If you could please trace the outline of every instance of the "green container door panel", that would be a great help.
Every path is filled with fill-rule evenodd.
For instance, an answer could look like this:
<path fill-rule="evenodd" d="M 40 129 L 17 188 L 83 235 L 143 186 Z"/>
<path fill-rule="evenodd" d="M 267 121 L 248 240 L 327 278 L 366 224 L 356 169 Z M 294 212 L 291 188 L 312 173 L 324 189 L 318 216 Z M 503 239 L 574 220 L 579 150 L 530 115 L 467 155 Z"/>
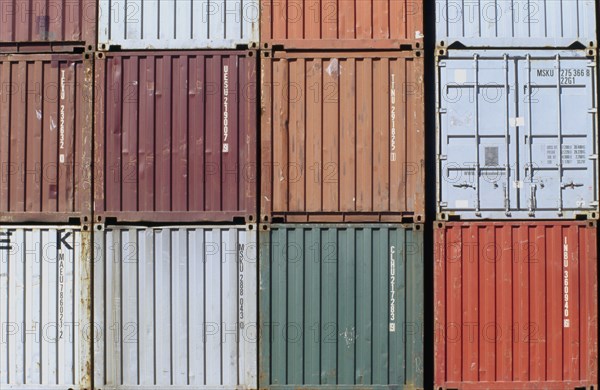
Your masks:
<path fill-rule="evenodd" d="M 260 387 L 298 387 L 316 385 L 371 386 L 379 388 L 396 387 L 423 387 L 423 286 L 422 227 L 418 225 L 290 225 L 272 225 L 270 230 L 261 232 L 260 311 L 261 318 Z"/>

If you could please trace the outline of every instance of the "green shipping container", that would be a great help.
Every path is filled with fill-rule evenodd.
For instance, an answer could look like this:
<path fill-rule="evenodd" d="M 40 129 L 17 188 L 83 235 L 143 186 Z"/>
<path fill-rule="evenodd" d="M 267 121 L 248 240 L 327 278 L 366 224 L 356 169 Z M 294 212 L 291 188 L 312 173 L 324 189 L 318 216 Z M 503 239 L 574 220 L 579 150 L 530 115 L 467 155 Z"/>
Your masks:
<path fill-rule="evenodd" d="M 364 225 L 336 224 L 275 224 L 261 226 L 260 243 L 260 273 L 259 308 L 260 312 L 259 387 L 275 389 L 313 388 L 317 385 L 340 389 L 417 389 L 423 387 L 423 327 L 424 305 L 423 226 L 382 224 Z"/>

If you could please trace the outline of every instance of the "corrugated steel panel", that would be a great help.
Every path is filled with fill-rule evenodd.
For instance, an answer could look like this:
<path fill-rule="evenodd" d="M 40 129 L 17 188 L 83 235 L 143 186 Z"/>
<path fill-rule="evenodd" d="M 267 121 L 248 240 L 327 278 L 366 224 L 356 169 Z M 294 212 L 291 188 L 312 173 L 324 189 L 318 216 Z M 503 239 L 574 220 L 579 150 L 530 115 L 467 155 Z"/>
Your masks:
<path fill-rule="evenodd" d="M 422 225 L 307 225 L 288 224 L 264 226 L 260 233 L 260 321 L 259 382 L 261 388 L 314 388 L 318 385 L 343 389 L 360 388 L 411 389 L 423 387 L 423 332 L 424 298 L 423 238 Z"/>
<path fill-rule="evenodd" d="M 232 49 L 242 45 L 248 48 L 257 48 L 259 40 L 259 19 L 260 13 L 259 0 L 197 0 L 175 1 L 145 0 L 99 0 L 98 45 L 99 50 L 107 50 L 113 45 L 125 50 L 152 50 L 205 49 L 209 48 Z"/>
<path fill-rule="evenodd" d="M 160 221 L 181 223 L 187 221 L 232 221 L 237 217 L 253 223 L 257 218 L 257 109 L 257 54 L 251 51 L 211 52 L 192 52 L 100 53 L 96 63 L 95 136 L 95 214 L 101 217 L 115 217 L 122 221 Z"/>
<path fill-rule="evenodd" d="M 91 203 L 92 102 L 93 62 L 87 55 L 60 54 L 48 55 L 18 55 L 0 55 L 0 156 L 0 221 L 7 222 L 68 222 L 70 218 L 90 218 Z"/>
<path fill-rule="evenodd" d="M 373 49 L 419 49 L 423 47 L 423 1 L 389 0 L 343 0 L 261 0 L 262 9 L 261 22 L 261 48 L 269 48 L 275 46 L 282 46 L 286 49 Z"/>
<path fill-rule="evenodd" d="M 595 0 L 516 0 L 512 1 L 504 0 L 497 1 L 485 0 L 436 0 L 436 41 L 438 46 L 449 46 L 457 43 L 467 47 L 494 47 L 533 48 L 568 47 L 576 43 L 585 47 L 597 48 Z"/>
<path fill-rule="evenodd" d="M 275 52 L 274 58 L 261 58 L 261 76 L 262 80 L 261 101 L 262 108 L 261 129 L 262 172 L 261 221 L 282 220 L 297 222 L 402 221 L 409 218 L 421 223 L 424 216 L 424 161 L 423 62 L 420 52 L 355 52 L 351 53 Z"/>
<path fill-rule="evenodd" d="M 91 50 L 95 47 L 96 37 L 97 5 L 95 0 L 1 0 L 0 5 L 0 52 L 27 52 L 72 51 L 78 48 Z"/>
<path fill-rule="evenodd" d="M 483 389 L 596 389 L 598 384 L 598 331 L 597 230 L 595 222 L 455 223 L 439 224 L 435 232 L 435 389 Z"/>
<path fill-rule="evenodd" d="M 0 389 L 91 389 L 92 336 L 91 305 L 91 233 L 76 226 L 8 226 L 0 226 L 0 325 L 2 332 L 0 336 Z"/>
<path fill-rule="evenodd" d="M 105 331 L 94 342 L 94 384 L 97 389 L 217 389 L 257 389 L 257 353 L 258 337 L 257 314 L 257 225 L 208 227 L 112 227 L 104 229 L 98 224 L 94 236 L 95 257 L 94 266 L 94 323 Z"/>
<path fill-rule="evenodd" d="M 505 219 L 598 217 L 598 127 L 596 57 L 588 57 L 586 51 L 479 51 L 449 50 L 449 57 L 438 59 L 438 219 L 458 218 L 466 219 Z"/>

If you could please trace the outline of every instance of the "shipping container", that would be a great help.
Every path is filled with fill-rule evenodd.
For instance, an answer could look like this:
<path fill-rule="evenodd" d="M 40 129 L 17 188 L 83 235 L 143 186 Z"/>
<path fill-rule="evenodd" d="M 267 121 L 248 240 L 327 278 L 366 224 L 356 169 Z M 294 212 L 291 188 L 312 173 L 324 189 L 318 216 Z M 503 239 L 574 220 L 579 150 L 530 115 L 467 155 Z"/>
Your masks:
<path fill-rule="evenodd" d="M 446 57 L 440 57 L 437 62 L 438 94 L 437 165 L 438 173 L 437 210 L 439 219 L 549 219 L 598 218 L 598 132 L 596 51 L 521 51 L 489 50 L 483 51 L 449 50 Z"/>
<path fill-rule="evenodd" d="M 99 389 L 249 389 L 257 389 L 257 350 L 258 344 L 257 303 L 257 225 L 208 227 L 200 226 L 144 227 L 97 225 L 94 231 L 94 322 L 103 331 L 94 344 L 94 386 Z"/>
<path fill-rule="evenodd" d="M 2 225 L 0 229 L 0 342 L 0 388 L 17 390 L 66 389 L 91 389 L 92 340 L 91 279 L 92 264 L 91 257 L 91 232 L 87 226 L 15 226 Z"/>
<path fill-rule="evenodd" d="M 261 222 L 347 222 L 351 221 L 372 222 L 422 222 L 424 218 L 424 140 L 423 59 L 420 52 L 276 52 L 264 52 L 261 62 L 261 154 Z"/>
<path fill-rule="evenodd" d="M 182 223 L 192 221 L 231 222 L 238 219 L 248 222 L 257 222 L 257 138 L 258 134 L 257 111 L 257 54 L 253 51 L 215 51 L 189 52 L 142 52 L 99 53 L 96 66 L 95 133 L 95 170 L 94 193 L 96 222 L 107 217 L 129 222 L 145 221 Z"/>
<path fill-rule="evenodd" d="M 176 1 L 144 0 L 99 0 L 98 45 L 99 50 L 121 49 L 126 50 L 151 50 L 212 49 L 258 48 L 259 36 L 259 21 L 260 11 L 259 0 L 198 0 Z"/>
<path fill-rule="evenodd" d="M 448 47 L 458 44 L 464 47 L 475 48 L 492 47 L 533 48 L 566 48 L 573 45 L 583 48 L 597 48 L 596 23 L 596 0 L 521 0 L 513 1 L 503 0 L 499 1 L 481 0 L 436 0 L 436 43 L 438 47 Z"/>
<path fill-rule="evenodd" d="M 423 48 L 423 1 L 389 0 L 342 0 L 261 0 L 262 9 L 261 22 L 261 48 L 310 49 L 397 49 L 414 50 Z"/>
<path fill-rule="evenodd" d="M 96 41 L 97 9 L 96 0 L 1 0 L 0 5 L 0 52 L 63 52 L 93 50 Z"/>
<path fill-rule="evenodd" d="M 439 223 L 435 229 L 434 299 L 435 333 L 435 389 L 463 389 L 530 390 L 598 389 L 597 230 L 595 221 L 563 222 L 528 222 L 463 223 L 459 222 Z"/>
<path fill-rule="evenodd" d="M 260 313 L 259 388 L 287 389 L 324 387 L 343 389 L 412 389 L 423 388 L 423 332 L 424 300 L 423 226 L 382 224 L 364 225 L 338 224 L 275 224 L 262 226 L 259 235 L 260 242 L 259 259 L 260 263 L 259 302 Z"/>
<path fill-rule="evenodd" d="M 92 211 L 91 196 L 92 108 L 93 60 L 86 54 L 51 54 L 35 55 L 15 54 L 0 56 L 0 221 L 13 223 L 26 222 L 56 222 L 65 223 L 77 219 L 88 222 Z"/>

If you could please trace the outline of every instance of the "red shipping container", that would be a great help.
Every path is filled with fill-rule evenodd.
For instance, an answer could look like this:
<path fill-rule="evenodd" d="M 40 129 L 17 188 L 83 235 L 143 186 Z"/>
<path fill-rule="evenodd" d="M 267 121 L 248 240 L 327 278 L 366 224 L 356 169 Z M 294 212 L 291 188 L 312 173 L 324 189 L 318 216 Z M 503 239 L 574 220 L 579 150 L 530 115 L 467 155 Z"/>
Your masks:
<path fill-rule="evenodd" d="M 559 389 L 596 388 L 598 381 L 597 254 L 597 230 L 595 222 L 540 222 L 509 223 L 439 223 L 435 230 L 435 269 L 434 274 L 435 298 L 435 389 Z"/>
<path fill-rule="evenodd" d="M 157 52 L 132 52 L 98 53 L 96 64 L 94 211 L 96 222 L 108 218 L 131 222 L 227 222 L 238 221 L 255 222 L 257 217 L 257 181 L 256 176 L 257 134 L 256 51 L 209 51 Z"/>
<path fill-rule="evenodd" d="M 72 51 L 77 48 L 92 50 L 95 46 L 97 31 L 97 0 L 0 0 L 0 52 L 43 52 Z"/>
<path fill-rule="evenodd" d="M 0 55 L 0 222 L 7 223 L 36 222 L 57 222 L 64 223 L 75 220 L 87 223 L 92 211 L 91 175 L 93 107 L 92 99 L 93 61 L 90 54 L 39 54 L 35 55 L 15 54 L 11 55 Z"/>

